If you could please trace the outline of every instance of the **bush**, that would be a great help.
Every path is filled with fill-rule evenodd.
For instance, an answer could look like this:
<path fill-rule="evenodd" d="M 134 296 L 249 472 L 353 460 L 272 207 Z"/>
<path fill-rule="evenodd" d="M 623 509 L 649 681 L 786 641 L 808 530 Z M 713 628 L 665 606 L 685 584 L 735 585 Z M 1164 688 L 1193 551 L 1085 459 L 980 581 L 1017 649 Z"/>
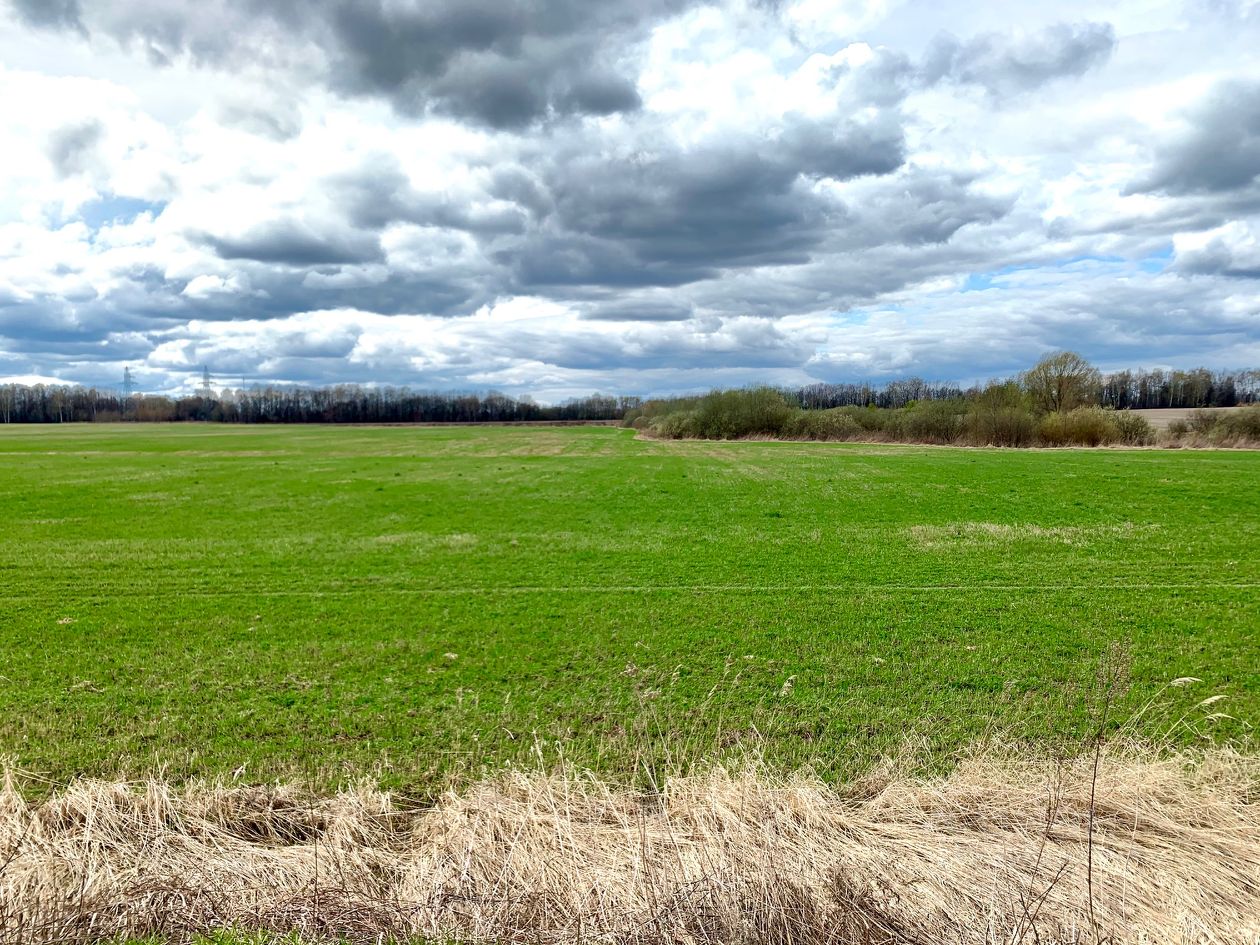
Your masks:
<path fill-rule="evenodd" d="M 847 406 L 835 409 L 851 419 L 874 439 L 897 440 L 904 436 L 904 419 L 908 409 L 879 408 L 874 406 L 863 407 Z"/>
<path fill-rule="evenodd" d="M 1027 447 L 1035 442 L 1037 435 L 1037 420 L 1026 407 L 978 404 L 963 419 L 963 435 L 967 442 L 975 446 Z"/>
<path fill-rule="evenodd" d="M 733 439 L 758 436 L 803 440 L 964 443 L 979 446 L 1026 447 L 1040 444 L 1048 446 L 1097 446 L 1115 443 L 1146 446 L 1157 441 L 1156 432 L 1146 418 L 1135 412 L 1097 407 L 1082 407 L 1038 417 L 1029 396 L 1015 384 L 991 384 L 965 399 L 925 400 L 900 408 L 846 406 L 827 409 L 803 410 L 779 389 L 765 387 L 714 391 L 709 394 L 647 401 L 627 414 L 623 422 L 660 438 Z M 1195 411 L 1186 419 L 1171 422 L 1166 443 L 1183 445 L 1182 438 L 1192 434 L 1192 444 L 1260 445 L 1260 404 L 1235 411 Z"/>
<path fill-rule="evenodd" d="M 647 429 L 651 435 L 670 439 L 687 438 L 729 439 L 756 435 L 783 436 L 784 427 L 795 410 L 783 394 L 775 389 L 764 387 L 712 392 L 701 397 L 684 397 L 650 401 L 643 404 L 623 422 L 638 429 Z"/>
<path fill-rule="evenodd" d="M 1032 412 L 1033 408 L 1032 398 L 1016 381 L 991 382 L 972 397 L 971 402 L 974 408 L 996 409 L 1001 408 L 1016 408 Z"/>
<path fill-rule="evenodd" d="M 1155 441 L 1155 432 L 1153 427 L 1143 416 L 1126 411 L 1117 411 L 1112 414 L 1112 419 L 1119 434 L 1119 441 L 1131 445 L 1149 445 Z"/>
<path fill-rule="evenodd" d="M 962 430 L 965 405 L 960 401 L 952 400 L 922 402 L 904 411 L 902 415 L 902 434 L 909 439 L 922 442 L 946 444 L 955 442 Z"/>
<path fill-rule="evenodd" d="M 1056 412 L 1046 415 L 1039 425 L 1038 432 L 1042 442 L 1052 446 L 1075 445 L 1096 446 L 1119 441 L 1120 431 L 1114 419 L 1114 412 L 1097 407 L 1085 407 L 1063 412 Z"/>
<path fill-rule="evenodd" d="M 651 424 L 651 432 L 656 436 L 673 439 L 690 438 L 699 436 L 699 429 L 694 411 L 679 411 L 672 413 L 666 414 L 653 420 Z"/>
<path fill-rule="evenodd" d="M 1260 442 L 1260 405 L 1253 405 L 1229 412 L 1221 416 L 1217 424 L 1217 431 L 1221 439 L 1233 442 Z"/>
<path fill-rule="evenodd" d="M 862 439 L 865 429 L 840 408 L 824 410 L 802 410 L 795 412 L 786 425 L 784 435 L 790 438 L 796 439 L 833 441 Z"/>
<path fill-rule="evenodd" d="M 888 411 L 872 406 L 867 407 L 845 406 L 839 408 L 835 408 L 836 412 L 844 415 L 866 432 L 881 432 L 885 424 L 883 416 Z"/>
<path fill-rule="evenodd" d="M 628 410 L 623 418 L 623 425 L 639 429 L 647 429 L 656 435 L 658 426 L 670 415 L 694 411 L 699 402 L 698 396 L 664 398 L 645 401 L 636 407 Z"/>
<path fill-rule="evenodd" d="M 712 392 L 701 399 L 694 415 L 699 437 L 711 439 L 731 439 L 756 435 L 781 436 L 795 409 L 781 392 L 767 387 Z"/>
<path fill-rule="evenodd" d="M 1190 413 L 1187 421 L 1189 430 L 1200 435 L 1211 435 L 1216 429 L 1221 419 L 1221 414 L 1200 408 Z"/>

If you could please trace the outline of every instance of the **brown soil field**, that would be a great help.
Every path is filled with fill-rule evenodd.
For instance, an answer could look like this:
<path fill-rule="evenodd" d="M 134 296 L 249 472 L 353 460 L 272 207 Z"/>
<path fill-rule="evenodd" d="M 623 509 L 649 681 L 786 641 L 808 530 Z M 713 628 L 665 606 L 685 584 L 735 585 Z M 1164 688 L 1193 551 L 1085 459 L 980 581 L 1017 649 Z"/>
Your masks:
<path fill-rule="evenodd" d="M 1130 412 L 1144 417 L 1158 430 L 1165 430 L 1173 420 L 1187 419 L 1189 415 L 1200 409 L 1212 412 L 1227 413 L 1242 409 L 1238 407 L 1224 407 L 1220 408 L 1171 408 L 1135 409 Z"/>

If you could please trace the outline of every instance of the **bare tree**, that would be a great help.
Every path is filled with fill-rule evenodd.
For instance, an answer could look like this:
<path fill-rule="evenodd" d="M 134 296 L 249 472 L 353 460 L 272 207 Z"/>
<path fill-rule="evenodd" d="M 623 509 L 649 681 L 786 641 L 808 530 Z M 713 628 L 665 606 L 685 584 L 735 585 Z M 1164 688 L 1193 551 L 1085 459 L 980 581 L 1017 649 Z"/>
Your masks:
<path fill-rule="evenodd" d="M 1022 385 L 1028 392 L 1037 408 L 1046 412 L 1067 410 L 1098 403 L 1102 381 L 1100 372 L 1080 355 L 1069 351 L 1062 351 L 1047 356 L 1021 376 Z"/>

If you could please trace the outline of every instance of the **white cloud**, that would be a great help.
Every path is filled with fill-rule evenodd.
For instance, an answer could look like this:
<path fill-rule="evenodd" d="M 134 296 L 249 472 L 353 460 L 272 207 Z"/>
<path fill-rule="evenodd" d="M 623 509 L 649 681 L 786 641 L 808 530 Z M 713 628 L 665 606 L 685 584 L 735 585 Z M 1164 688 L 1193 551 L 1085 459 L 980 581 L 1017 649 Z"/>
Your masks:
<path fill-rule="evenodd" d="M 225 278 L 221 276 L 208 274 L 202 274 L 191 279 L 183 289 L 182 294 L 192 299 L 203 299 L 218 295 L 233 295 L 242 292 L 244 288 L 242 278 L 235 274 Z"/>
<path fill-rule="evenodd" d="M 548 42 L 571 42 L 569 58 L 552 62 L 528 42 L 505 68 L 542 70 L 545 99 L 525 101 L 503 76 L 411 77 L 397 89 L 348 60 L 348 40 L 312 27 L 288 38 L 270 22 L 252 40 L 215 35 L 214 23 L 248 24 L 255 5 L 219 0 L 211 8 L 174 0 L 121 13 L 99 0 L 83 0 L 85 38 L 0 17 L 0 310 L 0 360 L 13 374 L 99 381 L 132 364 L 156 385 L 178 386 L 201 367 L 251 380 L 387 382 L 450 388 L 495 386 L 552 397 L 595 389 L 649 392 L 760 380 L 789 383 L 914 373 L 962 380 L 1015 369 L 1047 347 L 1070 345 L 1103 363 L 1236 365 L 1260 346 L 1260 183 L 1188 171 L 1180 151 L 1213 109 L 1259 78 L 1260 17 L 1252 3 L 1065 0 L 1061 5 L 865 0 L 675 4 L 601 7 L 603 18 L 558 26 Z M 596 47 L 614 72 L 602 77 L 572 71 Z M 944 32 L 954 37 L 947 69 L 929 61 Z M 641 108 L 612 79 L 631 74 Z M 407 103 L 411 94 L 433 95 L 431 112 Z M 168 30 L 157 46 L 149 23 Z"/>

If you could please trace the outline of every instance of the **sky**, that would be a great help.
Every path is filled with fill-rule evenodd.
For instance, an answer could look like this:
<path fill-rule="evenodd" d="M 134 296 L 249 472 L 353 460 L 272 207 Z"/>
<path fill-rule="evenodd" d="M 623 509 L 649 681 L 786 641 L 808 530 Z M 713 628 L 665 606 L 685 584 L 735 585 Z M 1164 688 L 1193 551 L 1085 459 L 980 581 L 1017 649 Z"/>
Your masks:
<path fill-rule="evenodd" d="M 1075 349 L 1103 368 L 1260 367 L 1260 2 L 1256 0 L 1003 0 L 147 0 L 0 0 L 0 379 L 118 386 L 126 366 L 144 391 L 191 391 L 208 368 L 216 385 L 370 383 L 438 390 L 497 390 L 550 402 L 595 391 L 647 395 L 758 383 L 877 382 L 914 375 L 963 383 L 1017 372 L 1050 350 Z"/>

